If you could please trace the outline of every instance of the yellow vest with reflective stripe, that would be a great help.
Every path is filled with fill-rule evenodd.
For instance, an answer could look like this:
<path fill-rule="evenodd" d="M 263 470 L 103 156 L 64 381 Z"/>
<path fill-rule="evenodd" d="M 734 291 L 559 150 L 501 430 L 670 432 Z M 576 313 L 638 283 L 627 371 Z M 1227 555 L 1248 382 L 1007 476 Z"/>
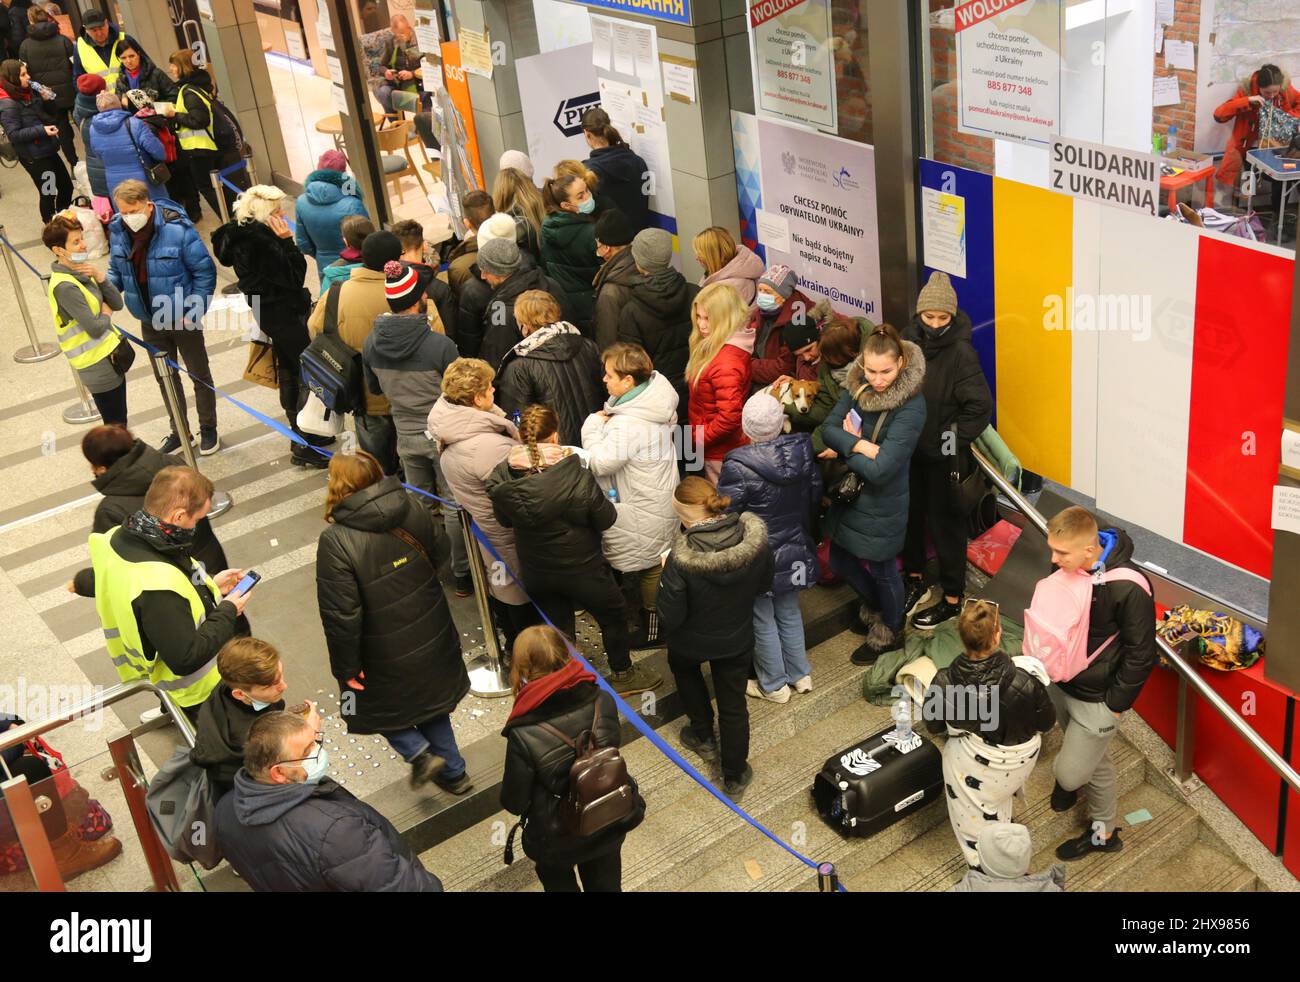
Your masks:
<path fill-rule="evenodd" d="M 185 93 L 190 91 L 206 105 L 209 111 L 209 123 L 207 129 L 187 129 L 181 128 L 177 130 L 178 141 L 182 150 L 216 150 L 217 146 L 213 134 L 214 123 L 211 102 L 197 90 L 187 86 L 181 86 L 175 106 L 175 111 L 180 114 L 185 112 Z"/>
<path fill-rule="evenodd" d="M 106 91 L 113 91 L 119 74 L 120 62 L 118 55 L 118 47 L 123 39 L 119 36 L 113 45 L 107 65 L 91 43 L 82 35 L 77 42 L 77 48 L 81 64 L 86 73 L 97 74 L 105 80 Z"/>
<path fill-rule="evenodd" d="M 146 658 L 133 606 L 134 601 L 145 591 L 171 592 L 187 599 L 197 628 L 205 618 L 205 610 L 198 589 L 208 589 L 216 602 L 222 601 L 219 589 L 191 558 L 197 576 L 201 576 L 202 586 L 198 586 L 174 565 L 161 561 L 131 562 L 122 558 L 112 546 L 111 539 L 122 531 L 120 526 L 105 533 L 90 534 L 89 545 L 95 579 L 95 602 L 110 656 L 121 680 L 126 682 L 146 677 L 163 690 L 181 707 L 197 706 L 203 702 L 220 680 L 215 656 L 204 666 L 184 677 L 176 676 L 161 657 Z"/>
<path fill-rule="evenodd" d="M 74 276 L 63 272 L 52 272 L 48 287 L 48 300 L 57 331 L 60 348 L 67 356 L 74 369 L 84 369 L 109 356 L 122 340 L 117 331 L 111 329 L 98 339 L 94 339 L 75 321 L 65 321 L 60 317 L 54 289 L 63 282 L 73 283 L 85 294 L 88 305 L 93 309 L 98 305 L 99 299 L 94 293 Z"/>

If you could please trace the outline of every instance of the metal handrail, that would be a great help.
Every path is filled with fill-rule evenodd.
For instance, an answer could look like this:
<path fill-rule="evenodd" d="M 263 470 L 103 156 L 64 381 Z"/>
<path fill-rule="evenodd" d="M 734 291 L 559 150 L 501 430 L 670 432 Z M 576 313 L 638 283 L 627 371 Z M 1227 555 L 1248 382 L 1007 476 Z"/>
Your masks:
<path fill-rule="evenodd" d="M 196 738 L 194 729 L 188 717 L 175 704 L 168 693 L 147 679 L 138 679 L 108 687 L 60 712 L 41 720 L 26 723 L 14 729 L 0 732 L 0 751 L 19 745 L 75 720 L 94 715 L 106 707 L 123 700 L 147 692 L 152 692 L 160 698 L 165 709 L 191 749 L 195 746 Z"/>
<path fill-rule="evenodd" d="M 1300 794 L 1300 776 L 1205 680 L 1196 669 L 1163 639 L 1157 636 L 1156 640 L 1160 652 L 1178 674 L 1180 679 L 1179 718 L 1177 744 L 1175 748 L 1176 774 L 1181 783 L 1192 777 L 1192 714 L 1181 687 L 1188 686 L 1211 706 L 1237 733 L 1255 753 L 1264 759 L 1293 790 Z M 1002 495 L 1046 538 L 1048 522 L 1037 510 L 977 448 L 971 447 L 973 458 Z"/>

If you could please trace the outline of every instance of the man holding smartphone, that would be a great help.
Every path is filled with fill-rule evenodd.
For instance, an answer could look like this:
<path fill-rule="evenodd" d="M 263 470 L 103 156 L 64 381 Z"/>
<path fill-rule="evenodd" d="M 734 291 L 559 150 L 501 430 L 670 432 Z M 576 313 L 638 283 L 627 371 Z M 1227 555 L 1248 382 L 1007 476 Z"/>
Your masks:
<path fill-rule="evenodd" d="M 221 679 L 216 664 L 218 651 L 236 635 L 249 633 L 243 614 L 249 593 L 233 590 L 245 572 L 234 568 L 211 575 L 190 554 L 195 527 L 209 512 L 214 489 L 212 482 L 191 467 L 175 466 L 161 469 L 151 483 L 142 508 L 113 530 L 90 535 L 89 546 L 95 578 L 95 601 L 110 656 L 123 682 L 146 677 L 167 693 L 195 721 L 200 707 Z M 144 723 L 161 713 L 153 709 L 140 717 Z"/>

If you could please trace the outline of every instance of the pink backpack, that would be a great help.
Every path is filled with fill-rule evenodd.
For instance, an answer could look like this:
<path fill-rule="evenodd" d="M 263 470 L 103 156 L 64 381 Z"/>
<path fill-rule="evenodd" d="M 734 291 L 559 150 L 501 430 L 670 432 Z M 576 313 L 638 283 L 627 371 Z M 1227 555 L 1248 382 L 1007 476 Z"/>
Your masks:
<path fill-rule="evenodd" d="M 1089 654 L 1087 647 L 1092 589 L 1095 584 L 1125 581 L 1137 584 L 1149 595 L 1151 591 L 1147 580 L 1133 568 L 1121 567 L 1098 574 L 1081 571 L 1058 570 L 1037 583 L 1030 606 L 1024 613 L 1024 633 L 1023 652 L 1041 660 L 1053 682 L 1068 681 L 1084 670 L 1119 635 L 1114 633 Z"/>

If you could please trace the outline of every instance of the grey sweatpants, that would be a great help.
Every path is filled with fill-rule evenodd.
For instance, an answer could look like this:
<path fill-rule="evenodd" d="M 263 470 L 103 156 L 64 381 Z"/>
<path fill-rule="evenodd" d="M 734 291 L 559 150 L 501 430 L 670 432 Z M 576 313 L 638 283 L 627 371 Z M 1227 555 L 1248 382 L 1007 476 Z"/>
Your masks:
<path fill-rule="evenodd" d="M 1102 821 L 1108 836 L 1113 830 L 1118 808 L 1116 772 L 1108 751 L 1109 745 L 1117 730 L 1118 719 L 1104 702 L 1084 702 L 1066 694 L 1054 684 L 1047 690 L 1056 710 L 1057 718 L 1064 731 L 1063 745 L 1054 762 L 1054 775 L 1058 784 L 1065 790 L 1084 788 L 1090 821 Z"/>

